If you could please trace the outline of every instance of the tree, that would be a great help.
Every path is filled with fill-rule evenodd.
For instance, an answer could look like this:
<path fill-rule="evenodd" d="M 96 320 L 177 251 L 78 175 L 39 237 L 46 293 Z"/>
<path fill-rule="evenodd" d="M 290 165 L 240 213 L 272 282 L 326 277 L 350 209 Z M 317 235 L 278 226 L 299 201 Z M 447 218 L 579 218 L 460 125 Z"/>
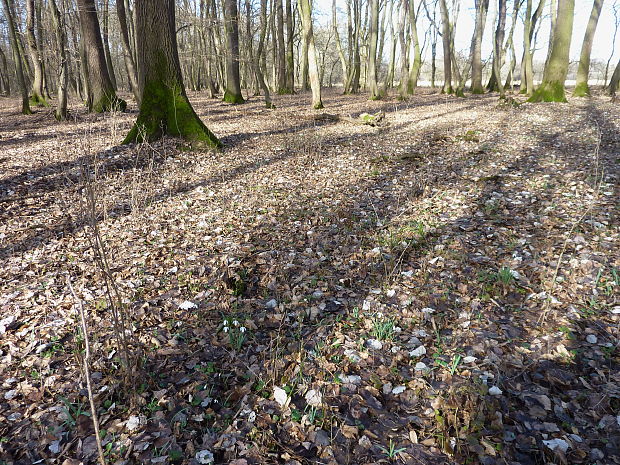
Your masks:
<path fill-rule="evenodd" d="M 620 59 L 617 64 L 610 80 L 609 84 L 607 88 L 608 94 L 613 97 L 614 97 L 619 87 L 620 83 Z"/>
<path fill-rule="evenodd" d="M 67 116 L 67 102 L 68 66 L 66 52 L 66 39 L 65 28 L 62 20 L 62 16 L 58 8 L 55 0 L 50 0 L 50 6 L 52 14 L 52 19 L 54 27 L 60 63 L 57 86 L 57 108 L 55 114 L 56 120 L 65 120 Z"/>
<path fill-rule="evenodd" d="M 503 56 L 502 49 L 504 39 L 506 16 L 506 0 L 499 0 L 498 7 L 498 21 L 494 41 L 494 56 L 493 63 L 494 71 L 500 94 L 500 98 L 505 98 L 505 89 L 502 84 L 501 75 L 502 60 Z"/>
<path fill-rule="evenodd" d="M 575 89 L 573 95 L 580 97 L 586 96 L 590 94 L 590 90 L 588 84 L 590 62 L 590 58 L 594 37 L 604 0 L 594 0 L 591 13 L 584 37 L 581 50 Z"/>
<path fill-rule="evenodd" d="M 453 94 L 452 81 L 452 61 L 451 38 L 451 29 L 448 9 L 446 4 L 446 0 L 439 0 L 442 23 L 442 36 L 443 52 L 444 74 L 444 83 L 442 89 L 442 93 L 449 94 Z"/>
<path fill-rule="evenodd" d="M 35 11 L 34 0 L 26 0 L 26 35 L 28 48 L 33 66 L 34 76 L 31 88 L 31 103 L 35 105 L 48 106 L 47 102 L 44 95 L 44 75 L 43 62 L 41 58 L 41 51 L 39 50 L 35 33 Z"/>
<path fill-rule="evenodd" d="M 556 24 L 551 45 L 551 52 L 543 73 L 543 82 L 528 100 L 530 102 L 566 102 L 564 86 L 568 70 L 570 46 L 572 34 L 574 15 L 574 0 L 558 0 L 558 7 Z"/>
<path fill-rule="evenodd" d="M 417 20 L 414 0 L 408 0 L 408 13 L 410 29 L 410 36 L 413 43 L 413 59 L 410 66 L 407 84 L 407 93 L 411 95 L 415 92 L 417 85 L 422 63 L 420 43 L 418 37 L 417 24 Z"/>
<path fill-rule="evenodd" d="M 0 46 L 0 82 L 2 91 L 4 95 L 9 96 L 11 92 L 9 76 L 9 73 L 6 56 L 4 52 Z"/>
<path fill-rule="evenodd" d="M 259 86 L 263 92 L 265 100 L 265 104 L 267 108 L 275 108 L 271 100 L 269 88 L 265 82 L 264 75 L 261 68 L 267 27 L 267 0 L 261 0 L 260 29 L 259 42 L 257 52 L 254 58 L 254 69 Z"/>
<path fill-rule="evenodd" d="M 377 79 L 377 48 L 378 38 L 379 16 L 379 0 L 369 0 L 370 20 L 368 38 L 368 69 L 367 67 L 368 84 L 370 91 L 370 100 L 376 100 L 380 98 L 380 94 Z"/>
<path fill-rule="evenodd" d="M 523 40 L 524 48 L 521 65 L 521 77 L 520 92 L 531 96 L 534 90 L 533 69 L 533 57 L 532 42 L 534 38 L 534 33 L 538 21 L 542 16 L 546 0 L 540 0 L 537 8 L 532 17 L 532 0 L 527 0 L 526 10 L 524 24 L 524 33 Z"/>
<path fill-rule="evenodd" d="M 472 40 L 471 51 L 471 70 L 472 74 L 471 79 L 471 91 L 475 94 L 480 94 L 484 93 L 484 88 L 482 82 L 482 65 L 481 56 L 482 42 L 489 4 L 489 0 L 476 0 L 476 17 L 475 28 Z"/>
<path fill-rule="evenodd" d="M 181 137 L 200 147 L 220 147 L 221 143 L 213 133 L 207 128 L 194 111 L 187 97 L 183 83 L 177 45 L 177 39 L 175 25 L 175 7 L 174 0 L 136 0 L 135 6 L 136 18 L 137 63 L 139 72 L 138 79 L 139 87 L 142 98 L 139 115 L 134 126 L 125 139 L 124 143 L 157 139 L 166 134 Z"/>
<path fill-rule="evenodd" d="M 311 0 L 299 0 L 299 6 L 301 11 L 301 15 L 303 34 L 303 39 L 306 45 L 308 57 L 309 76 L 312 93 L 312 108 L 317 109 L 323 108 L 321 96 L 321 89 L 316 48 L 313 32 L 312 15 L 312 9 Z"/>
<path fill-rule="evenodd" d="M 22 64 L 22 57 L 19 46 L 19 40 L 17 36 L 16 27 L 11 8 L 11 4 L 10 0 L 1 0 L 5 11 L 5 16 L 7 19 L 9 35 L 16 69 L 17 80 L 20 87 L 22 98 L 22 114 L 31 114 L 32 112 L 30 108 L 29 101 L 28 90 L 25 79 Z"/>
<path fill-rule="evenodd" d="M 116 0 L 117 15 L 118 17 L 120 29 L 120 36 L 122 44 L 123 55 L 126 71 L 128 75 L 129 85 L 138 105 L 140 103 L 141 97 L 139 93 L 135 63 L 133 56 L 131 42 L 130 43 L 126 9 L 124 0 Z"/>
<path fill-rule="evenodd" d="M 82 42 L 84 47 L 86 62 L 87 77 L 89 89 L 87 103 L 89 111 L 100 112 L 115 110 L 125 111 L 127 102 L 117 97 L 108 70 L 101 33 L 94 0 L 77 0 L 82 34 Z"/>
<path fill-rule="evenodd" d="M 237 0 L 224 0 L 224 16 L 225 30 L 227 42 L 226 85 L 224 96 L 224 101 L 229 103 L 238 104 L 244 103 L 244 99 L 241 92 L 240 81 L 239 54 L 238 8 L 237 7 Z"/>

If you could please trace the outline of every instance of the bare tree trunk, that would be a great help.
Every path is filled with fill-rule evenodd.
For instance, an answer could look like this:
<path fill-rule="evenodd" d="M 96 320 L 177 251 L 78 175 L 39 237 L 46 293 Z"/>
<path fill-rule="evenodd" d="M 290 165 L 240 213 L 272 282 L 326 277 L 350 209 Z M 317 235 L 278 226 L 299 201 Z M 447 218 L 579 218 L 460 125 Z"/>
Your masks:
<path fill-rule="evenodd" d="M 50 0 L 50 6 L 52 14 L 52 19 L 56 37 L 57 45 L 57 50 L 60 60 L 60 65 L 58 74 L 57 107 L 55 114 L 56 119 L 60 121 L 66 119 L 67 115 L 67 96 L 68 74 L 68 66 L 66 52 L 66 37 L 64 25 L 62 21 L 62 16 L 58 8 L 55 0 Z"/>
<path fill-rule="evenodd" d="M 610 80 L 609 84 L 607 88 L 608 94 L 613 97 L 616 93 L 619 87 L 620 81 L 620 59 L 617 64 Z"/>
<path fill-rule="evenodd" d="M 417 23 L 414 0 L 408 0 L 408 14 L 410 26 L 410 35 L 413 42 L 413 59 L 410 66 L 407 84 L 407 94 L 414 94 L 418 81 L 422 62 L 421 57 L 421 49 L 418 36 Z"/>
<path fill-rule="evenodd" d="M 444 84 L 442 88 L 442 93 L 451 94 L 453 93 L 452 82 L 452 61 L 451 38 L 451 31 L 448 8 L 447 10 L 446 0 L 439 0 L 442 20 L 442 40 L 443 46 L 444 78 Z"/>
<path fill-rule="evenodd" d="M 139 73 L 139 86 L 142 97 L 139 114 L 136 123 L 125 139 L 124 143 L 157 139 L 166 134 L 181 137 L 199 146 L 217 147 L 221 145 L 218 139 L 213 135 L 196 114 L 187 97 L 183 83 L 178 53 L 175 25 L 175 0 L 136 0 L 135 7 L 136 15 L 137 61 Z"/>
<path fill-rule="evenodd" d="M 336 4 L 336 0 L 332 0 L 332 23 L 334 31 L 336 45 L 340 62 L 341 63 L 343 84 L 343 92 L 348 88 L 348 73 L 347 62 L 344 53 L 338 29 L 337 15 Z"/>
<path fill-rule="evenodd" d="M 532 0 L 527 0 L 528 2 L 526 9 L 523 44 L 524 42 L 524 51 L 522 59 L 521 72 L 521 81 L 520 92 L 529 95 L 533 94 L 534 88 L 533 63 L 533 42 L 534 34 L 538 21 L 542 16 L 546 0 L 539 0 L 539 4 L 535 11 L 533 16 L 531 16 Z"/>
<path fill-rule="evenodd" d="M 321 96 L 320 78 L 319 73 L 317 56 L 313 32 L 312 15 L 312 6 L 310 0 L 299 0 L 299 5 L 301 12 L 301 16 L 304 39 L 307 45 L 308 57 L 309 76 L 312 93 L 312 107 L 315 109 L 319 109 L 323 108 Z"/>
<path fill-rule="evenodd" d="M 238 17 L 237 0 L 224 0 L 224 18 L 227 43 L 226 87 L 223 101 L 230 103 L 237 104 L 245 103 L 241 91 L 240 80 L 239 57 L 239 44 Z"/>
<path fill-rule="evenodd" d="M 22 62 L 22 58 L 19 47 L 19 40 L 17 36 L 15 21 L 10 6 L 10 0 L 2 0 L 8 25 L 9 36 L 10 38 L 16 70 L 17 79 L 22 95 L 22 114 L 32 114 L 29 103 L 28 89 L 26 83 L 23 71 Z"/>
<path fill-rule="evenodd" d="M 506 13 L 506 0 L 498 0 L 498 18 L 494 41 L 494 59 L 493 63 L 496 82 L 500 94 L 500 98 L 505 98 L 505 90 L 502 84 L 501 74 L 502 62 L 503 58 L 502 51 L 505 29 Z"/>
<path fill-rule="evenodd" d="M 379 0 L 369 0 L 370 18 L 368 44 L 368 60 L 367 79 L 370 92 L 370 100 L 376 100 L 380 98 L 379 89 L 377 79 L 377 67 L 376 65 L 377 55 L 378 29 L 379 25 Z"/>
<path fill-rule="evenodd" d="M 408 72 L 409 68 L 408 51 L 408 46 L 406 38 L 407 12 L 407 8 L 408 0 L 400 0 L 400 13 L 397 28 L 398 26 L 398 41 L 400 45 L 400 67 L 399 90 L 400 97 L 405 98 L 407 91 Z"/>
<path fill-rule="evenodd" d="M 291 0 L 286 0 L 285 12 L 286 14 L 286 30 L 287 34 L 286 53 L 286 88 L 289 93 L 295 93 L 295 74 L 294 51 L 294 29 L 293 12 L 291 2 Z"/>
<path fill-rule="evenodd" d="M 27 43 L 34 71 L 34 78 L 32 83 L 31 96 L 31 101 L 33 105 L 48 106 L 47 102 L 44 95 L 44 86 L 43 88 L 44 79 L 43 64 L 41 56 L 41 51 L 39 50 L 35 33 L 35 11 L 34 0 L 26 0 L 26 29 Z"/>
<path fill-rule="evenodd" d="M 395 68 L 396 53 L 397 41 L 397 36 L 395 33 L 393 17 L 393 12 L 394 0 L 386 0 L 389 2 L 388 21 L 389 32 L 389 36 L 391 40 L 390 55 L 390 59 L 386 76 L 384 86 L 385 91 L 393 87 L 394 82 Z"/>
<path fill-rule="evenodd" d="M 0 63 L 1 67 L 0 71 L 0 75 L 2 82 L 2 92 L 7 96 L 11 95 L 10 81 L 8 73 L 8 68 L 6 56 L 1 47 L 0 49 Z"/>
<path fill-rule="evenodd" d="M 575 89 L 573 95 L 582 97 L 585 96 L 590 95 L 590 90 L 588 85 L 588 81 L 590 64 L 590 58 L 594 37 L 603 3 L 604 0 L 594 0 L 593 6 L 583 41 L 578 69 Z"/>
<path fill-rule="evenodd" d="M 261 0 L 260 32 L 258 47 L 254 60 L 254 69 L 258 83 L 264 95 L 266 108 L 275 108 L 271 100 L 269 88 L 265 82 L 264 75 L 261 68 L 261 58 L 264 52 L 264 46 L 267 28 L 267 0 Z"/>
<path fill-rule="evenodd" d="M 94 0 L 77 0 L 80 17 L 80 21 L 82 28 L 82 41 L 85 49 L 86 63 L 88 71 L 89 92 L 88 105 L 90 111 L 97 112 L 101 112 L 113 110 L 120 110 L 124 111 L 126 108 L 126 102 L 116 96 L 113 84 L 109 76 L 99 24 L 96 10 Z"/>
<path fill-rule="evenodd" d="M 471 49 L 471 67 L 472 71 L 471 86 L 472 93 L 476 94 L 480 94 L 484 93 L 484 88 L 482 82 L 482 65 L 481 56 L 482 42 L 489 4 L 489 0 L 476 0 L 476 19 L 474 35 L 473 34 Z"/>
<path fill-rule="evenodd" d="M 109 43 L 109 0 L 103 0 L 103 10 L 102 14 L 103 18 L 102 25 L 102 37 L 104 46 L 104 50 L 105 58 L 108 70 L 109 76 L 115 90 L 117 90 L 117 84 L 113 66 L 112 61 Z"/>

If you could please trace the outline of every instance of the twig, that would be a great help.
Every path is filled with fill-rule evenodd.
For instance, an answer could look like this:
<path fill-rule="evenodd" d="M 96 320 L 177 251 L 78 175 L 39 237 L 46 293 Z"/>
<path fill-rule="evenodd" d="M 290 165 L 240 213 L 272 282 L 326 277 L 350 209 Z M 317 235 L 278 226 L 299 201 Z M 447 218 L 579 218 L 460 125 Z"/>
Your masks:
<path fill-rule="evenodd" d="M 102 465 L 106 465 L 99 429 L 98 418 L 93 396 L 89 366 L 90 360 L 90 345 L 87 328 L 86 318 L 82 300 L 78 298 L 71 283 L 70 275 L 67 275 L 67 283 L 71 293 L 78 306 L 78 311 L 81 322 L 81 327 L 84 339 L 85 353 L 83 360 L 83 368 L 86 381 L 89 401 L 94 429 L 100 464 Z"/>

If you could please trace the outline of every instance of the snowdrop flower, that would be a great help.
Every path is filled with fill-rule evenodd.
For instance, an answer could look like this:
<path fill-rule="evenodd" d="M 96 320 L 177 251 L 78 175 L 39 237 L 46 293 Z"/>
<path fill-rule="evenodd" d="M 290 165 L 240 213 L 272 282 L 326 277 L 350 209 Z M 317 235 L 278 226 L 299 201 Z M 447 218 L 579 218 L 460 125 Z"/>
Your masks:
<path fill-rule="evenodd" d="M 243 333 L 246 331 L 246 328 L 242 326 L 242 327 L 239 328 L 239 330 L 242 334 Z"/>
<path fill-rule="evenodd" d="M 233 323 L 234 326 L 239 326 L 239 322 L 236 320 L 234 320 Z"/>
<path fill-rule="evenodd" d="M 229 327 L 225 326 L 224 325 L 223 330 L 226 334 L 229 330 Z"/>
<path fill-rule="evenodd" d="M 224 326 L 228 326 L 228 320 L 224 320 L 223 323 Z"/>
<path fill-rule="evenodd" d="M 380 319 L 384 317 L 382 316 L 384 316 L 382 312 L 379 312 L 375 315 Z"/>

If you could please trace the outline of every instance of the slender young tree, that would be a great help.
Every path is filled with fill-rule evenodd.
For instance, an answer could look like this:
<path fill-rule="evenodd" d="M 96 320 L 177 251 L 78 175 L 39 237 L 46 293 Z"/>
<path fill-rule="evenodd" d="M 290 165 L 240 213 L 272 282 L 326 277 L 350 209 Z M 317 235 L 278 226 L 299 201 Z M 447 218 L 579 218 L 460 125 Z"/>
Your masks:
<path fill-rule="evenodd" d="M 132 48 L 129 33 L 127 17 L 127 13 L 124 0 L 116 0 L 116 9 L 119 22 L 121 43 L 122 43 L 123 57 L 130 87 L 138 105 L 141 98 L 139 92 L 135 62 Z"/>
<path fill-rule="evenodd" d="M 117 97 L 108 70 L 108 66 L 106 62 L 104 48 L 97 13 L 94 0 L 77 0 L 82 34 L 82 41 L 85 53 L 88 85 L 89 89 L 87 104 L 90 111 L 99 112 L 118 110 L 125 111 L 127 102 Z"/>
<path fill-rule="evenodd" d="M 539 0 L 539 4 L 532 16 L 532 0 L 527 0 L 526 10 L 524 22 L 524 34 L 523 39 L 524 49 L 521 64 L 521 76 L 520 93 L 524 93 L 531 96 L 534 90 L 533 61 L 533 55 L 534 51 L 532 50 L 534 35 L 539 19 L 542 17 L 546 0 Z"/>
<path fill-rule="evenodd" d="M 617 64 L 610 80 L 609 84 L 607 88 L 607 91 L 610 96 L 614 97 L 619 87 L 620 83 L 620 59 Z"/>
<path fill-rule="evenodd" d="M 411 95 L 414 94 L 417 85 L 422 63 L 421 54 L 421 48 L 418 36 L 416 11 L 415 10 L 415 4 L 414 0 L 408 0 L 408 14 L 410 29 L 410 37 L 413 44 L 413 58 L 411 61 L 411 65 L 409 69 L 409 73 L 407 85 L 407 93 Z"/>
<path fill-rule="evenodd" d="M 8 97 L 11 93 L 9 74 L 6 56 L 4 52 L 0 46 L 0 77 L 2 85 L 2 92 Z"/>
<path fill-rule="evenodd" d="M 57 108 L 55 112 L 56 119 L 60 121 L 65 120 L 67 116 L 68 68 L 66 49 L 66 36 L 64 24 L 62 20 L 62 16 L 59 10 L 55 0 L 50 0 L 50 7 L 52 15 L 52 20 L 56 37 L 57 49 L 60 61 L 60 65 L 58 73 L 57 90 Z"/>
<path fill-rule="evenodd" d="M 220 141 L 205 125 L 196 114 L 187 97 L 183 82 L 178 52 L 175 24 L 175 0 L 135 0 L 136 20 L 137 62 L 139 71 L 138 82 L 142 98 L 139 115 L 134 126 L 125 139 L 124 143 L 157 139 L 167 134 L 184 138 L 196 146 L 214 148 L 222 146 Z"/>
<path fill-rule="evenodd" d="M 496 80 L 501 99 L 505 98 L 505 89 L 502 84 L 501 75 L 502 62 L 503 58 L 502 48 L 504 39 L 506 16 L 506 0 L 498 0 L 498 20 L 494 40 L 494 56 L 493 63 Z"/>
<path fill-rule="evenodd" d="M 343 89 L 344 93 L 348 87 L 348 69 L 347 62 L 342 45 L 339 33 L 338 26 L 337 15 L 336 0 L 332 0 L 332 25 L 337 49 L 342 71 Z"/>
<path fill-rule="evenodd" d="M 590 90 L 588 85 L 588 81 L 590 64 L 590 58 L 594 37 L 604 0 L 594 0 L 592 10 L 583 40 L 577 74 L 576 84 L 573 95 L 575 96 L 582 97 L 590 95 Z"/>
<path fill-rule="evenodd" d="M 312 92 L 312 108 L 317 109 L 323 108 L 321 96 L 321 87 L 316 48 L 313 32 L 312 15 L 312 7 L 311 0 L 299 0 L 299 5 L 301 12 L 301 16 L 303 32 L 303 39 L 306 43 L 308 56 L 309 76 L 310 84 Z"/>
<path fill-rule="evenodd" d="M 226 72 L 226 86 L 223 100 L 228 103 L 239 104 L 244 103 L 244 99 L 241 92 L 239 58 L 239 40 L 237 0 L 224 0 L 224 16 L 225 30 L 227 42 L 227 52 L 226 57 L 227 61 Z"/>
<path fill-rule="evenodd" d="M 294 23 L 292 3 L 291 0 L 286 0 L 285 10 L 286 18 L 286 32 L 287 36 L 286 47 L 286 90 L 290 93 L 295 93 L 295 80 L 294 78 L 295 74 L 294 51 Z"/>
<path fill-rule="evenodd" d="M 482 42 L 489 4 L 489 0 L 475 0 L 476 15 L 475 30 L 472 38 L 471 51 L 471 70 L 472 74 L 471 79 L 471 91 L 475 94 L 480 94 L 484 93 L 484 88 L 482 82 L 482 62 L 481 58 Z"/>
<path fill-rule="evenodd" d="M 546 66 L 545 67 L 542 84 L 534 92 L 528 100 L 530 102 L 566 102 L 564 85 L 568 71 L 570 46 L 572 35 L 574 15 L 574 6 L 575 0 L 558 0 L 558 8 L 556 24 L 551 45 L 551 52 Z"/>
<path fill-rule="evenodd" d="M 11 7 L 13 3 L 9 0 L 2 0 L 3 5 L 8 25 L 9 36 L 15 65 L 18 84 L 20 88 L 22 97 L 22 114 L 31 114 L 32 112 L 30 108 L 28 90 L 24 74 L 22 63 L 22 56 L 19 45 L 19 38 L 17 37 L 16 26 Z"/>
<path fill-rule="evenodd" d="M 260 31 L 257 52 L 254 58 L 254 68 L 258 84 L 264 95 L 265 105 L 268 108 L 275 108 L 271 100 L 269 88 L 265 81 L 262 66 L 264 51 L 265 40 L 267 31 L 267 0 L 261 0 L 260 21 Z"/>

